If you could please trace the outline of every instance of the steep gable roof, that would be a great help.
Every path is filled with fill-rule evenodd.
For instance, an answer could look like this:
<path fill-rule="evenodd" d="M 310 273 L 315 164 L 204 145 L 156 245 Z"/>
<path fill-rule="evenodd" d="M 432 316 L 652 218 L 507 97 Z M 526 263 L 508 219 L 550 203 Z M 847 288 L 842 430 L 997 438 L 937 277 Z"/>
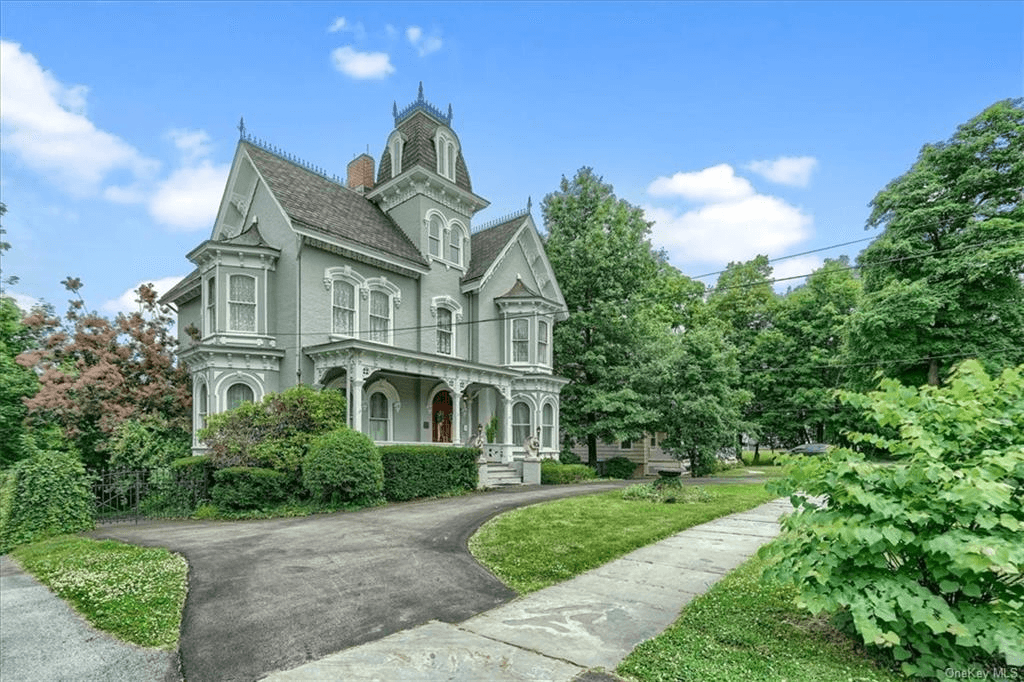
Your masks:
<path fill-rule="evenodd" d="M 491 265 L 514 236 L 525 221 L 527 214 L 518 214 L 508 220 L 479 231 L 471 235 L 471 259 L 468 270 L 462 280 L 463 284 L 471 282 L 484 276 Z"/>
<path fill-rule="evenodd" d="M 330 180 L 244 140 L 241 144 L 289 218 L 316 232 L 372 248 L 390 256 L 397 257 L 418 265 L 427 265 L 426 260 L 404 232 L 375 204 L 357 193 Z"/>

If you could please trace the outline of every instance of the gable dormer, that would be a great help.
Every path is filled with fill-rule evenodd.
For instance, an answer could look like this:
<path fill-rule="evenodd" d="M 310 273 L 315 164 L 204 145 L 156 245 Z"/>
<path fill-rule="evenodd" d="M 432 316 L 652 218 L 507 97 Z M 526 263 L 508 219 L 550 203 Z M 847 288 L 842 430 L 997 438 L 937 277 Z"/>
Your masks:
<path fill-rule="evenodd" d="M 394 127 L 387 140 L 379 162 L 376 186 L 366 196 L 388 214 L 418 248 L 424 258 L 446 268 L 454 267 L 465 273 L 470 258 L 470 228 L 473 215 L 490 203 L 473 193 L 460 140 L 451 125 L 453 115 L 451 105 L 445 112 L 425 100 L 421 82 L 417 99 L 402 110 L 393 104 Z"/>

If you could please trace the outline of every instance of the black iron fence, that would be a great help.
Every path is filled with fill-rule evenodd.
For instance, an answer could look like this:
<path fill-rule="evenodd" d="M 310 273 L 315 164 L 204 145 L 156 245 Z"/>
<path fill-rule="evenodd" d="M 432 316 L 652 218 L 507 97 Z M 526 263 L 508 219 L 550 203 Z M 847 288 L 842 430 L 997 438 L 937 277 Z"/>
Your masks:
<path fill-rule="evenodd" d="M 202 478 L 178 477 L 168 469 L 107 469 L 93 473 L 93 491 L 95 503 L 95 515 L 97 523 L 136 522 L 141 518 L 169 518 L 189 516 L 198 505 L 209 499 L 208 483 Z"/>

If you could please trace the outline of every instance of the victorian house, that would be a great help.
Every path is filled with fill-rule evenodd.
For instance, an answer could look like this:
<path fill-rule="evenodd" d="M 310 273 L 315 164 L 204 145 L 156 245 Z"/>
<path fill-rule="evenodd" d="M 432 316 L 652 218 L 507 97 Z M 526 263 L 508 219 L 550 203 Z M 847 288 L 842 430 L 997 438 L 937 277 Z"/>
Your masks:
<path fill-rule="evenodd" d="M 461 143 L 452 126 L 452 110 L 443 111 L 424 100 L 421 86 L 418 98 L 403 110 L 393 107 L 393 125 L 378 163 L 366 153 L 349 163 L 344 183 L 247 134 L 244 125 L 211 236 L 186 255 L 196 268 L 161 300 L 177 309 L 181 360 L 192 372 L 195 426 L 207 416 L 301 383 L 346 392 L 349 425 L 380 443 L 465 443 L 496 419 L 495 446 L 487 449 L 493 458 L 509 462 L 522 459 L 527 437 L 539 436 L 542 457 L 558 455 L 559 393 L 566 380 L 552 375 L 552 326 L 567 316 L 565 304 L 529 208 L 484 225 L 473 225 L 473 216 L 489 203 L 474 191 Z"/>

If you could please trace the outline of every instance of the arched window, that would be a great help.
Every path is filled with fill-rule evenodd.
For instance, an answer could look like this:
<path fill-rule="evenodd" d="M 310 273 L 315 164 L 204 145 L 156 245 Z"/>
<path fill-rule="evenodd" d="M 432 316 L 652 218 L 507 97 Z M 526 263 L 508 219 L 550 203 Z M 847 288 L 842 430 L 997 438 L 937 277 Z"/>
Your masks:
<path fill-rule="evenodd" d="M 402 172 L 402 161 L 404 141 L 400 133 L 396 130 L 392 135 L 388 142 L 388 146 L 391 154 L 391 176 L 394 177 Z"/>
<path fill-rule="evenodd" d="M 531 433 L 530 406 L 524 402 L 517 402 L 513 405 L 512 424 L 512 437 L 514 445 L 522 445 Z"/>
<path fill-rule="evenodd" d="M 437 308 L 437 324 L 436 328 L 437 338 L 437 351 L 439 354 L 452 355 L 453 351 L 453 342 L 452 311 L 446 308 Z"/>
<path fill-rule="evenodd" d="M 333 314 L 332 333 L 351 336 L 355 334 L 356 328 L 356 296 L 355 287 L 352 283 L 340 280 L 333 280 L 332 308 Z"/>
<path fill-rule="evenodd" d="M 441 258 L 441 244 L 443 229 L 442 222 L 439 216 L 435 215 L 430 218 L 429 223 L 428 246 L 430 255 Z"/>
<path fill-rule="evenodd" d="M 447 147 L 447 170 L 446 177 L 454 182 L 455 174 L 455 162 L 456 156 L 455 147 L 452 142 L 448 142 Z"/>
<path fill-rule="evenodd" d="M 375 441 L 386 441 L 391 440 L 390 435 L 390 417 L 389 402 L 387 396 L 382 392 L 377 391 L 370 396 L 369 431 L 368 436 Z"/>
<path fill-rule="evenodd" d="M 246 332 L 256 332 L 256 278 L 246 275 L 230 275 L 229 280 L 228 302 L 229 314 L 229 329 L 233 331 Z"/>
<path fill-rule="evenodd" d="M 461 251 L 463 235 L 461 229 L 454 227 L 449 231 L 448 250 L 448 260 L 456 265 L 461 265 Z"/>
<path fill-rule="evenodd" d="M 227 400 L 227 410 L 232 410 L 238 407 L 244 402 L 254 402 L 254 394 L 252 388 L 246 384 L 242 383 L 235 383 L 228 388 L 226 396 Z"/>
<path fill-rule="evenodd" d="M 554 446 L 554 408 L 550 403 L 546 403 L 543 408 L 542 413 L 542 443 L 544 448 L 549 448 Z"/>
<path fill-rule="evenodd" d="M 370 298 L 369 322 L 370 330 L 369 340 L 381 343 L 389 343 L 391 326 L 391 311 L 390 296 L 382 291 L 370 291 Z"/>

